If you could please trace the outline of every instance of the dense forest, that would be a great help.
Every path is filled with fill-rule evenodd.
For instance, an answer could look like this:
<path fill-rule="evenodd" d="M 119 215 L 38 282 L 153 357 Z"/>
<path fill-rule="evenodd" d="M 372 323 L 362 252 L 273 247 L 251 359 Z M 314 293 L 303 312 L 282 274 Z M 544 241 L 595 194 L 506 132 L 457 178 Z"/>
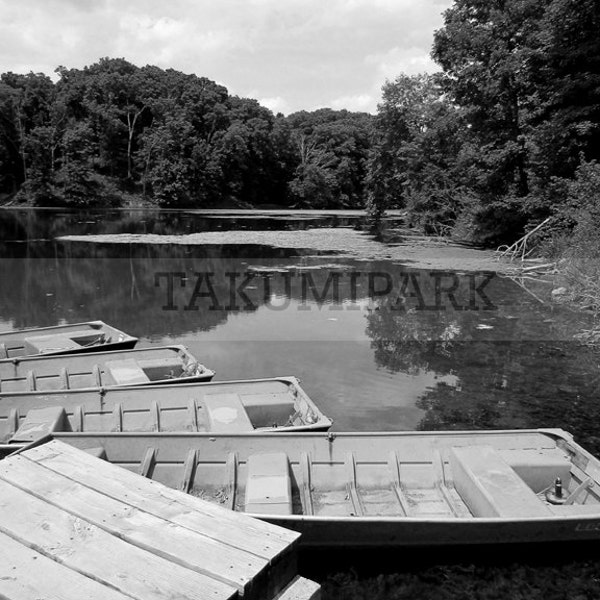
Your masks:
<path fill-rule="evenodd" d="M 57 68 L 55 81 L 46 75 L 5 73 L 0 76 L 0 198 L 33 205 L 114 206 L 137 199 L 168 207 L 226 207 L 367 208 L 375 221 L 387 208 L 405 208 L 409 223 L 426 231 L 491 244 L 515 240 L 532 226 L 551 216 L 553 232 L 586 239 L 598 237 L 600 202 L 600 3 L 596 0 L 457 0 L 444 15 L 444 26 L 435 33 L 432 55 L 441 69 L 437 74 L 410 76 L 403 74 L 384 84 L 377 115 L 325 109 L 277 116 L 254 100 L 230 95 L 226 88 L 205 78 L 153 66 L 138 67 L 121 58 L 105 58 L 83 69 Z"/>

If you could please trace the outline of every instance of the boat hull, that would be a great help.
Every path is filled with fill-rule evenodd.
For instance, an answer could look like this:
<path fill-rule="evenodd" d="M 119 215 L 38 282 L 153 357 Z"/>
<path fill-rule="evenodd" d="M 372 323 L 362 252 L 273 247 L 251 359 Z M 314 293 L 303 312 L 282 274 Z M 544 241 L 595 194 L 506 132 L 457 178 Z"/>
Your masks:
<path fill-rule="evenodd" d="M 295 377 L 200 383 L 185 383 L 167 386 L 136 386 L 0 395 L 0 443 L 24 443 L 35 440 L 31 436 L 58 429 L 79 432 L 83 435 L 92 432 L 193 432 L 267 432 L 326 431 L 332 423 L 306 394 Z M 64 408 L 64 418 L 51 414 L 57 425 L 44 424 L 39 413 L 53 407 Z M 35 419 L 28 427 L 27 421 Z"/>
<path fill-rule="evenodd" d="M 47 355 L 66 355 L 104 351 L 132 349 L 137 344 L 138 339 L 101 321 L 91 321 L 82 323 L 41 328 L 31 328 L 8 332 L 0 332 L 0 359 L 11 359 L 22 356 Z"/>
<path fill-rule="evenodd" d="M 196 359 L 183 345 L 168 346 L 116 351 L 72 354 L 67 357 L 63 355 L 17 357 L 10 359 L 0 360 L 0 395 L 5 398 L 27 394 L 78 389 L 190 383 L 197 382 L 208 382 L 213 378 L 214 372 L 200 364 Z"/>
<path fill-rule="evenodd" d="M 92 435 L 56 434 L 56 439 L 78 447 L 103 453 L 110 462 L 205 499 L 300 532 L 302 546 L 325 548 L 361 548 L 519 544 L 558 541 L 587 541 L 600 539 L 600 462 L 573 441 L 567 433 L 560 430 L 521 430 L 513 431 L 463 432 L 351 433 L 267 435 L 153 434 Z M 557 472 L 562 475 L 569 502 L 555 505 L 548 502 L 546 481 L 553 482 Z M 487 453 L 505 465 L 497 468 L 488 457 L 489 471 L 477 473 L 478 460 Z M 502 485 L 480 493 L 500 472 Z M 459 468 L 469 465 L 471 474 L 463 477 Z M 510 497 L 514 485 L 517 496 Z"/>

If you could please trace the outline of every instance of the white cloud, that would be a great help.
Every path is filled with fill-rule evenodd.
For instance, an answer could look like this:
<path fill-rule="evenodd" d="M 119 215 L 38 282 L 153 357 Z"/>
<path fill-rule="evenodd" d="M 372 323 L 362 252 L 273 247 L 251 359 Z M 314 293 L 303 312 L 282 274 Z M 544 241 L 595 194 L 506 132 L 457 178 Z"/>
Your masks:
<path fill-rule="evenodd" d="M 375 112 L 376 105 L 378 99 L 368 94 L 360 94 L 358 95 L 351 95 L 339 97 L 331 101 L 330 107 L 338 110 L 345 109 L 352 111 L 365 112 Z"/>
<path fill-rule="evenodd" d="M 51 74 L 58 65 L 77 68 L 94 63 L 101 57 L 123 57 L 137 65 L 154 64 L 204 76 L 221 82 L 234 94 L 264 99 L 261 103 L 276 111 L 288 112 L 322 106 L 355 110 L 373 110 L 380 97 L 380 90 L 386 79 L 392 79 L 402 72 L 412 73 L 436 70 L 429 56 L 433 31 L 442 25 L 441 11 L 449 6 L 453 0 L 238 0 L 102 0 L 0 0 L 0 71 L 43 72 Z"/>
<path fill-rule="evenodd" d="M 261 105 L 269 108 L 272 112 L 276 114 L 280 112 L 284 114 L 287 114 L 291 112 L 290 106 L 287 100 L 280 96 L 275 97 L 261 98 L 257 99 Z"/>

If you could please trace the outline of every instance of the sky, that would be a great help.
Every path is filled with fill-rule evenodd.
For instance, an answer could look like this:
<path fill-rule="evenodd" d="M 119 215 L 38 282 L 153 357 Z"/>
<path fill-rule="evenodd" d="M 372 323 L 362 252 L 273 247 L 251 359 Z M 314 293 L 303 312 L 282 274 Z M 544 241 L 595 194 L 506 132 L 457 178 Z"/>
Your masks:
<path fill-rule="evenodd" d="M 430 55 L 434 31 L 443 25 L 443 11 L 451 6 L 451 0 L 0 0 L 0 73 L 11 71 L 18 73 L 38 72 L 53 76 L 56 67 L 79 68 L 95 63 L 102 57 L 123 58 L 140 67 L 149 64 L 207 77 L 225 86 L 231 94 L 255 99 L 275 112 L 288 113 L 325 107 L 375 113 L 383 84 L 403 73 L 413 74 L 438 70 Z"/>

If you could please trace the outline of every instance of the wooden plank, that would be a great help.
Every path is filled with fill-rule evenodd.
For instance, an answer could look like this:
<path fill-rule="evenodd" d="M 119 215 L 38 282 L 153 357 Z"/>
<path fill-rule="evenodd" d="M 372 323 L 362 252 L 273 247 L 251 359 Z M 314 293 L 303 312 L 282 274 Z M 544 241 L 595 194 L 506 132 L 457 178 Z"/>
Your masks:
<path fill-rule="evenodd" d="M 345 465 L 346 463 L 347 487 L 348 495 L 353 507 L 353 514 L 357 516 L 364 516 L 365 512 L 361 497 L 357 488 L 356 479 L 356 470 L 354 454 L 350 451 L 346 456 Z"/>
<path fill-rule="evenodd" d="M 36 378 L 35 374 L 33 370 L 29 370 L 26 374 L 26 390 L 29 391 L 36 391 Z"/>
<path fill-rule="evenodd" d="M 433 466 L 435 474 L 436 486 L 439 490 L 454 516 L 461 518 L 466 518 L 473 517 L 471 513 L 463 502 L 457 497 L 453 497 L 454 487 L 452 481 L 446 471 L 443 456 L 439 449 L 435 449 L 433 453 Z"/>
<path fill-rule="evenodd" d="M 301 483 L 303 514 L 308 515 L 314 515 L 314 510 L 312 494 L 311 471 L 311 466 L 310 457 L 307 452 L 302 452 L 300 456 Z"/>
<path fill-rule="evenodd" d="M 85 415 L 83 407 L 79 405 L 74 408 L 72 418 L 72 428 L 74 432 L 84 432 L 84 415 Z"/>
<path fill-rule="evenodd" d="M 321 600 L 321 586 L 317 583 L 299 576 L 297 576 L 289 585 L 286 589 L 281 592 L 274 600 Z"/>
<path fill-rule="evenodd" d="M 94 364 L 92 368 L 92 374 L 93 380 L 95 384 L 98 388 L 102 386 L 102 377 L 100 368 L 98 364 Z"/>
<path fill-rule="evenodd" d="M 19 429 L 20 421 L 19 412 L 17 408 L 15 408 L 10 410 L 8 418 L 7 427 L 7 434 L 13 434 Z"/>
<path fill-rule="evenodd" d="M 580 483 L 569 495 L 566 499 L 564 503 L 566 505 L 573 505 L 583 492 L 587 490 L 594 485 L 594 480 L 590 477 L 588 477 Z"/>
<path fill-rule="evenodd" d="M 12 600 L 30 600 L 34 599 L 53 600 L 131 600 L 131 597 L 87 577 L 23 545 L 4 534 L 0 533 L 0 562 L 3 574 L 0 578 L 0 597 Z"/>
<path fill-rule="evenodd" d="M 227 474 L 227 481 L 225 491 L 226 500 L 223 506 L 230 510 L 234 510 L 236 501 L 237 483 L 237 454 L 233 452 L 228 455 L 226 468 Z"/>
<path fill-rule="evenodd" d="M 79 573 L 141 600 L 162 600 L 175 597 L 203 600 L 219 598 L 234 598 L 237 594 L 234 587 L 193 571 L 148 552 L 110 534 L 98 527 L 33 496 L 5 482 L 0 480 L 0 494 L 2 509 L 0 513 L 0 531 L 27 546 Z"/>
<path fill-rule="evenodd" d="M 186 496 L 157 482 L 144 479 L 125 469 L 116 469 L 109 463 L 84 455 L 74 447 L 58 441 L 52 441 L 43 445 L 27 450 L 26 457 L 106 495 L 154 514 L 160 515 L 176 523 L 258 555 L 270 558 L 288 550 L 290 545 L 298 539 L 300 534 L 233 512 L 223 511 L 221 507 L 200 500 L 192 496 Z"/>
<path fill-rule="evenodd" d="M 190 430 L 193 432 L 199 432 L 198 421 L 197 408 L 196 403 L 194 398 L 191 398 L 188 403 L 188 417 L 190 424 Z"/>
<path fill-rule="evenodd" d="M 0 343 L 0 359 L 4 359 L 9 358 L 9 355 L 7 349 L 6 344 L 2 343 Z"/>
<path fill-rule="evenodd" d="M 160 419 L 160 408 L 158 403 L 156 400 L 152 400 L 150 407 L 150 411 L 152 419 L 152 431 L 160 432 L 160 426 L 161 428 Z"/>
<path fill-rule="evenodd" d="M 89 523 L 136 547 L 166 559 L 175 564 L 235 588 L 248 597 L 247 591 L 255 577 L 268 566 L 268 561 L 210 538 L 139 509 L 135 509 L 121 502 L 108 497 L 55 473 L 21 455 L 0 462 L 0 483 L 5 482 L 36 498 Z"/>
<path fill-rule="evenodd" d="M 193 485 L 193 481 L 195 474 L 197 462 L 197 452 L 194 450 L 190 450 L 186 458 L 184 466 L 184 473 L 182 481 L 179 488 L 182 492 L 187 493 L 191 491 Z"/>
<path fill-rule="evenodd" d="M 401 486 L 399 463 L 398 457 L 396 451 L 391 451 L 388 458 L 388 468 L 390 475 L 391 488 L 395 495 L 404 516 L 410 516 L 410 504 L 406 495 Z"/>
<path fill-rule="evenodd" d="M 66 367 L 62 367 L 59 373 L 59 382 L 60 380 L 59 388 L 62 389 L 66 390 L 70 389 L 69 380 L 69 375 L 68 371 Z"/>
<path fill-rule="evenodd" d="M 156 463 L 156 452 L 154 448 L 149 448 L 146 453 L 142 462 L 140 465 L 139 473 L 144 477 L 151 478 L 154 467 Z"/>
<path fill-rule="evenodd" d="M 116 402 L 112 412 L 113 426 L 113 431 L 118 432 L 123 432 L 123 414 L 122 405 L 120 402 Z"/>

